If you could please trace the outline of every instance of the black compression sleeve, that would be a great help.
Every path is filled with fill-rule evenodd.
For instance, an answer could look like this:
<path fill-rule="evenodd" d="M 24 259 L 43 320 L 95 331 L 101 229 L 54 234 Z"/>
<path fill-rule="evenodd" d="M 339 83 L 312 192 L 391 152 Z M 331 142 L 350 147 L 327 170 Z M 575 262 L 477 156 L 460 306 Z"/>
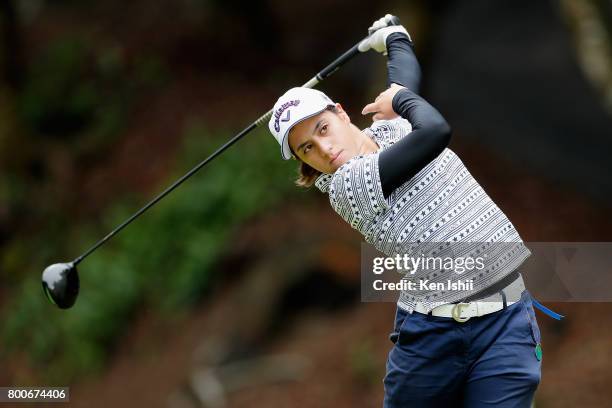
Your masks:
<path fill-rule="evenodd" d="M 383 193 L 385 199 L 398 187 L 410 179 L 441 153 L 450 141 L 451 128 L 440 113 L 424 99 L 408 89 L 401 89 L 394 97 L 392 103 L 394 111 L 411 123 L 414 130 L 379 154 L 379 169 Z"/>
<path fill-rule="evenodd" d="M 421 78 L 421 69 L 413 50 L 413 46 L 407 35 L 403 33 L 392 33 L 387 37 L 386 42 L 388 58 L 387 62 L 388 74 L 387 87 L 394 83 L 404 86 L 414 92 L 419 93 L 420 82 Z"/>

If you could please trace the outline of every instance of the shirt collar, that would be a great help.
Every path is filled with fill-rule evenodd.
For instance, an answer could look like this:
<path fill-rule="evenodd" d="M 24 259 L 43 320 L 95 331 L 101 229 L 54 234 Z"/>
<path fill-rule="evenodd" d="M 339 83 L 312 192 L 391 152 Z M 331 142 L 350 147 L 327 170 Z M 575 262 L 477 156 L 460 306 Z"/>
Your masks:
<path fill-rule="evenodd" d="M 322 173 L 315 181 L 315 186 L 321 191 L 324 193 L 327 193 L 329 189 L 330 183 L 331 185 L 331 180 L 334 174 Z"/>

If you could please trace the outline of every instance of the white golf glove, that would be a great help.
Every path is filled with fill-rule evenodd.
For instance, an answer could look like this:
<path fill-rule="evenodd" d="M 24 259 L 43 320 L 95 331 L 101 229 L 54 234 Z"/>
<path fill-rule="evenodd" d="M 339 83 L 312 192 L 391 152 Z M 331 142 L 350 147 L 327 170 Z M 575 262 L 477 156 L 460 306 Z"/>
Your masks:
<path fill-rule="evenodd" d="M 372 49 L 387 56 L 386 40 L 389 35 L 396 32 L 400 32 L 406 34 L 411 42 L 412 41 L 409 34 L 403 26 L 399 25 L 388 26 L 391 17 L 388 13 L 386 16 L 374 22 L 370 28 L 369 26 L 368 32 L 373 33 L 359 44 L 358 48 L 360 52 L 365 52 Z"/>

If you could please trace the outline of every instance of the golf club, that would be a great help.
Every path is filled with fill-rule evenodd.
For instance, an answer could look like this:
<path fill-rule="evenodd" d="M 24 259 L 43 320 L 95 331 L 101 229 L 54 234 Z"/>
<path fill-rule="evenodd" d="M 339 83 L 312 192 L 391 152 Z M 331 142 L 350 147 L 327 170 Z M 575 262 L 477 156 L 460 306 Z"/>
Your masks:
<path fill-rule="evenodd" d="M 256 128 L 266 123 L 273 113 L 271 109 L 232 138 L 158 195 L 143 207 L 77 258 L 70 263 L 57 263 L 49 266 L 42 272 L 42 282 L 43 290 L 49 301 L 62 309 L 67 309 L 74 305 L 79 292 L 79 278 L 77 270 L 77 265 L 93 252 L 137 218 L 167 195 L 220 154 L 244 136 Z M 312 88 L 332 74 L 350 59 L 361 52 L 359 45 L 373 34 L 374 30 L 370 30 L 369 35 L 351 48 L 318 73 L 302 86 Z M 396 16 L 386 15 L 387 26 L 400 25 L 399 20 Z"/>

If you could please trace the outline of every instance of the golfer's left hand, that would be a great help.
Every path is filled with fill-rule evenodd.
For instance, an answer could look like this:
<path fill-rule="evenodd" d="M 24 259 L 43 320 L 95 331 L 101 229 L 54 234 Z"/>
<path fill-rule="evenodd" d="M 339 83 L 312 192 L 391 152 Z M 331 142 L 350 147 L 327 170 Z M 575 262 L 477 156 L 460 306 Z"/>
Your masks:
<path fill-rule="evenodd" d="M 372 33 L 370 36 L 359 44 L 359 49 L 361 52 L 365 52 L 370 49 L 372 49 L 387 56 L 386 40 L 389 35 L 396 32 L 404 33 L 408 38 L 411 41 L 410 35 L 402 25 L 389 25 L 389 21 L 392 16 L 388 14 L 386 16 L 374 22 L 370 28 L 369 26 L 368 32 Z"/>
<path fill-rule="evenodd" d="M 399 115 L 393 111 L 392 104 L 393 98 L 398 91 L 405 87 L 396 84 L 392 84 L 389 88 L 378 95 L 374 102 L 366 105 L 362 110 L 363 115 L 374 113 L 372 117 L 372 121 L 383 120 L 387 120 L 395 118 Z"/>

